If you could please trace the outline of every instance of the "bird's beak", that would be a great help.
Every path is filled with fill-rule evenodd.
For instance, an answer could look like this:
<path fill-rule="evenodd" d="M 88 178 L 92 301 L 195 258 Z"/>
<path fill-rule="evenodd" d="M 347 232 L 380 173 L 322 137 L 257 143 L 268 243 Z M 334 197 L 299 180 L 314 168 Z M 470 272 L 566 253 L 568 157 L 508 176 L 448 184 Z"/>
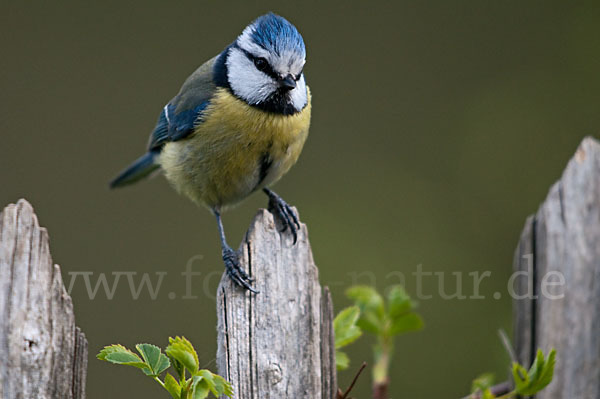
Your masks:
<path fill-rule="evenodd" d="M 296 86 L 296 81 L 292 75 L 288 74 L 285 78 L 279 80 L 279 84 L 281 89 L 288 91 L 294 89 Z"/>

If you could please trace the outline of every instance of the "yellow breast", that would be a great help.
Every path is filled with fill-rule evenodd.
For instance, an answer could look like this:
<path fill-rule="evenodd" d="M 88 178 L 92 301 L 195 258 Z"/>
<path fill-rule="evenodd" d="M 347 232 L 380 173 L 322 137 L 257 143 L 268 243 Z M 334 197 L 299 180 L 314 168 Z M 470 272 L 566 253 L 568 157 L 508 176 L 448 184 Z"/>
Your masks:
<path fill-rule="evenodd" d="M 167 143 L 161 153 L 160 162 L 168 180 L 181 192 L 196 202 L 211 207 L 222 207 L 236 203 L 257 189 L 272 184 L 288 171 L 297 160 L 307 137 L 311 114 L 310 92 L 308 94 L 308 104 L 302 111 L 293 115 L 284 115 L 269 113 L 249 105 L 232 95 L 228 90 L 219 88 L 216 92 L 202 116 L 194 133 L 188 139 Z"/>

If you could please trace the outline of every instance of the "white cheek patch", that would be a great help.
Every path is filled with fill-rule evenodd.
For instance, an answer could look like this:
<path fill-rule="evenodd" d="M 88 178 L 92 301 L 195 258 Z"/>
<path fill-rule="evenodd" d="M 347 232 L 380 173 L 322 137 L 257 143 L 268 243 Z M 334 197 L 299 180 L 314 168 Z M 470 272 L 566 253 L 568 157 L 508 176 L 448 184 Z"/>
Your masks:
<path fill-rule="evenodd" d="M 307 104 L 307 92 L 305 80 L 303 74 L 300 79 L 297 81 L 297 85 L 295 89 L 289 92 L 291 102 L 295 110 L 298 111 L 302 110 Z"/>
<path fill-rule="evenodd" d="M 268 98 L 277 88 L 277 84 L 272 78 L 257 70 L 252 61 L 248 59 L 242 51 L 236 48 L 232 48 L 227 59 L 228 76 L 229 82 L 234 93 L 238 96 L 242 98 L 250 104 L 257 104 L 268 99 Z"/>
<path fill-rule="evenodd" d="M 253 41 L 252 37 L 254 26 L 248 26 L 237 39 L 237 46 L 230 49 L 227 60 L 228 78 L 231 88 L 235 95 L 254 105 L 267 101 L 273 93 L 279 89 L 279 84 L 270 76 L 256 68 L 253 61 L 249 59 L 246 53 L 250 53 L 256 57 L 261 57 L 266 59 L 276 73 L 282 76 L 292 75 L 297 76 L 301 74 L 305 61 L 304 52 L 300 53 L 290 50 L 285 51 L 280 54 L 276 54 L 264 49 Z M 296 82 L 296 87 L 287 93 L 288 101 L 296 111 L 302 110 L 307 104 L 307 93 L 304 75 Z"/>

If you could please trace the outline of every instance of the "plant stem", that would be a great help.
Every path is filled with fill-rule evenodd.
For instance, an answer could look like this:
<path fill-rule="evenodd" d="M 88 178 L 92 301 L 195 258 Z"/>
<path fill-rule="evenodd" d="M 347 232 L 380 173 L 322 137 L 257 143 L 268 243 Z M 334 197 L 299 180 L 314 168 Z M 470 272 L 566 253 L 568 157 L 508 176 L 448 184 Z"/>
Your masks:
<path fill-rule="evenodd" d="M 181 394 L 181 398 L 184 399 L 188 397 L 187 383 L 186 378 L 186 372 L 184 367 L 183 370 L 180 376 L 180 380 Z"/>
<path fill-rule="evenodd" d="M 373 370 L 373 382 L 376 384 L 380 384 L 388 380 L 388 375 L 389 363 L 390 361 L 389 354 L 384 352 L 377 358 Z"/>
<path fill-rule="evenodd" d="M 375 363 L 373 369 L 373 384 L 380 384 L 388 380 L 389 364 L 390 364 L 392 348 L 392 339 L 389 337 L 380 337 L 379 342 L 374 351 Z"/>
<path fill-rule="evenodd" d="M 191 397 L 190 386 L 190 384 L 188 384 L 188 380 L 187 379 L 186 381 L 184 376 L 184 381 L 182 387 L 182 396 L 181 394 L 182 399 L 185 398 Z M 191 377 L 189 381 L 191 382 Z"/>
<path fill-rule="evenodd" d="M 158 376 L 154 376 L 153 379 L 159 383 L 162 387 L 166 389 L 165 384 L 162 382 Z"/>
<path fill-rule="evenodd" d="M 517 392 L 516 391 L 512 391 L 504 395 L 496 397 L 496 399 L 505 399 L 514 398 L 517 394 Z"/>
<path fill-rule="evenodd" d="M 375 363 L 373 369 L 373 399 L 387 399 L 388 395 L 389 379 L 388 375 L 390 362 L 393 349 L 393 338 L 388 336 L 380 336 L 378 345 L 375 347 L 374 351 Z"/>
<path fill-rule="evenodd" d="M 360 368 L 356 374 L 350 385 L 347 389 L 343 394 L 338 393 L 338 397 L 340 397 L 340 399 L 346 399 L 353 388 L 360 375 L 365 368 L 367 364 L 366 362 L 363 362 Z"/>
<path fill-rule="evenodd" d="M 502 395 L 495 398 L 497 399 L 508 399 L 512 397 L 516 394 L 514 390 L 511 390 L 512 385 L 507 381 L 506 381 L 493 386 L 490 389 L 493 395 Z M 462 398 L 463 399 L 480 399 L 482 395 L 480 391 L 479 393 L 473 393 Z"/>
<path fill-rule="evenodd" d="M 183 387 L 185 385 L 186 381 L 186 370 L 184 367 L 183 370 L 180 376 L 180 380 L 179 382 L 181 387 Z"/>
<path fill-rule="evenodd" d="M 374 383 L 373 386 L 373 399 L 388 399 L 389 395 L 388 389 L 389 387 L 389 379 L 378 384 Z"/>

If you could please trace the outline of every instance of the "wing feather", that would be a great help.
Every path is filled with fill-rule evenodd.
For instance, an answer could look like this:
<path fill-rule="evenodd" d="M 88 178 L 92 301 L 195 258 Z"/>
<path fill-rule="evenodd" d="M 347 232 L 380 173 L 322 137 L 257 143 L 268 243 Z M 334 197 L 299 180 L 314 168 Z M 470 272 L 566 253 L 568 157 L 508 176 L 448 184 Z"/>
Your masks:
<path fill-rule="evenodd" d="M 179 92 L 163 109 L 160 114 L 155 127 L 151 134 L 148 149 L 151 150 L 160 150 L 167 142 L 180 140 L 185 138 L 190 135 L 201 120 L 200 118 L 204 109 L 208 106 L 216 88 L 213 78 L 213 69 L 215 61 L 217 57 L 215 57 L 198 68 L 184 83 Z"/>

